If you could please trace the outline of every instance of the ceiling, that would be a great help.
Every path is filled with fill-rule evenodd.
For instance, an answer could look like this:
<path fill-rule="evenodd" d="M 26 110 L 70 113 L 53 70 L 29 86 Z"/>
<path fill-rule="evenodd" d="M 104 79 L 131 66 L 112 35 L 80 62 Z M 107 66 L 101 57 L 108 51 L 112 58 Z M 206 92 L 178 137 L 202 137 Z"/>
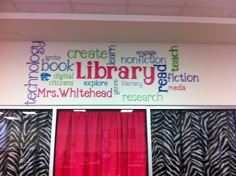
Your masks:
<path fill-rule="evenodd" d="M 116 14 L 126 14 L 159 15 L 184 16 L 219 17 L 236 17 L 236 0 L 0 0 L 0 12 L 34 12 L 67 13 L 83 13 Z"/>
<path fill-rule="evenodd" d="M 192 43 L 236 44 L 236 0 L 0 0 L 0 41 L 14 41 L 37 40 L 58 41 L 99 42 L 157 42 Z"/>

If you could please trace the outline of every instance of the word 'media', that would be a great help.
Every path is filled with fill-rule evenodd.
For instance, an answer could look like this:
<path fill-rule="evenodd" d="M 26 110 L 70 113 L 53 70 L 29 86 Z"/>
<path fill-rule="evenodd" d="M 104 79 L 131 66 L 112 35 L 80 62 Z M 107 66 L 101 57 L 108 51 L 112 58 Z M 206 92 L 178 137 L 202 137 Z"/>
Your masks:
<path fill-rule="evenodd" d="M 28 70 L 29 68 L 28 78 L 28 82 L 25 84 L 23 85 L 27 87 L 27 99 L 24 104 L 27 105 L 31 105 L 36 103 L 38 85 L 37 81 L 39 80 L 39 65 L 40 55 L 44 54 L 45 50 L 44 48 L 46 44 L 44 42 L 40 41 L 34 41 L 32 42 L 31 51 L 31 55 L 28 62 L 25 64 L 29 65 Z"/>
<path fill-rule="evenodd" d="M 171 91 L 185 91 L 186 90 L 186 86 L 185 86 L 181 84 L 179 85 L 172 85 L 168 87 L 168 90 Z"/>

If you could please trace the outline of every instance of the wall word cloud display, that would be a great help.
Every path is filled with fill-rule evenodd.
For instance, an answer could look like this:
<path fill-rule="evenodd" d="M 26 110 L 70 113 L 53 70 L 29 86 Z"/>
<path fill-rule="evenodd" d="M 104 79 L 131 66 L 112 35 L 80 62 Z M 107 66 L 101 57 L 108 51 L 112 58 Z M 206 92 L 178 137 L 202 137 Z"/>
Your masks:
<path fill-rule="evenodd" d="M 25 105 L 29 106 L 38 105 L 236 105 L 236 81 L 234 77 L 235 73 L 236 57 L 234 53 L 236 46 L 224 45 L 171 44 L 149 44 L 127 43 L 83 43 L 61 42 L 31 41 L 33 42 L 0 42 L 1 72 L 1 82 L 0 105 Z"/>

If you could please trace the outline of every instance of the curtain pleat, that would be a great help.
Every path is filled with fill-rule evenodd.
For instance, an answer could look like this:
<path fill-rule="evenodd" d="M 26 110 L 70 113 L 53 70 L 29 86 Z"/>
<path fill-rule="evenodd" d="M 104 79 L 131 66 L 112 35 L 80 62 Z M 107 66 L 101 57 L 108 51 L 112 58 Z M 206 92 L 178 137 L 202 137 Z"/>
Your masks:
<path fill-rule="evenodd" d="M 236 130 L 235 125 L 236 123 L 234 110 L 152 110 L 151 113 L 152 148 L 152 153 L 153 175 L 156 176 L 236 176 Z"/>
<path fill-rule="evenodd" d="M 56 137 L 56 148 L 54 172 L 54 176 L 134 176 L 147 176 L 147 167 L 146 134 L 145 111 L 139 110 L 132 113 L 122 113 L 117 110 L 92 110 L 85 112 L 75 112 L 68 110 L 62 110 L 58 112 L 58 117 Z"/>

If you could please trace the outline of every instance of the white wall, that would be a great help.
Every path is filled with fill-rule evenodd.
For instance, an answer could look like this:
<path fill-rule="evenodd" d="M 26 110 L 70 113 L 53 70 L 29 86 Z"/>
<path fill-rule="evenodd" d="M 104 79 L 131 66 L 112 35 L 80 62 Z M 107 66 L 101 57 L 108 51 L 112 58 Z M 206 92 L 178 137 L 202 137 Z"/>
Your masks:
<path fill-rule="evenodd" d="M 0 42 L 0 78 L 1 82 L 0 105 L 236 105 L 236 90 L 235 69 L 236 63 L 235 56 L 236 46 L 230 45 L 210 45 L 188 44 L 153 44 L 121 43 L 87 43 L 45 42 L 46 45 L 38 42 L 34 43 L 30 42 Z M 157 53 L 153 57 L 158 57 L 156 66 L 151 63 L 124 63 L 126 57 L 138 57 L 137 51 L 153 51 Z M 85 79 L 89 77 L 87 70 L 91 69 L 91 78 L 96 73 L 95 62 L 101 67 L 106 68 L 106 75 L 102 78 Z M 63 70 L 65 63 L 71 65 L 67 70 L 63 71 L 58 70 L 54 71 L 50 70 L 46 70 L 48 65 L 52 64 L 52 69 L 55 69 L 55 65 L 61 64 L 61 70 Z M 82 56 L 77 52 L 76 58 L 70 58 L 67 54 L 69 50 L 80 50 Z M 172 54 L 175 56 L 174 61 L 179 64 L 178 71 L 172 71 L 173 58 Z M 111 57 L 115 56 L 115 63 L 109 66 L 109 46 Z M 51 75 L 47 81 L 41 79 L 41 73 L 47 73 Z M 189 81 L 180 80 L 180 75 L 189 75 Z M 104 74 L 103 69 L 96 68 L 101 78 Z M 96 54 L 100 54 L 104 51 L 102 55 L 105 59 L 97 58 Z M 112 79 L 108 75 L 108 68 L 110 66 Z M 66 96 L 62 97 L 62 91 L 68 92 Z M 172 46 L 176 46 L 172 52 L 169 51 Z M 87 67 L 90 60 L 93 67 Z M 32 55 L 39 56 L 29 60 Z M 59 81 L 58 74 L 64 79 Z M 76 52 L 70 52 L 70 57 Z M 176 80 L 172 80 L 174 73 Z M 54 84 L 68 84 L 61 86 Z M 91 86 L 92 82 L 97 85 Z M 137 70 L 132 73 L 132 69 Z M 38 79 L 34 80 L 30 76 Z M 98 85 L 103 83 L 103 87 Z M 144 56 L 150 58 L 150 55 Z M 77 77 L 80 72 L 80 78 Z M 34 53 L 37 51 L 42 53 Z M 127 72 L 127 76 L 123 75 Z M 30 81 L 32 85 L 28 85 Z M 135 79 L 135 72 L 137 76 Z"/>

